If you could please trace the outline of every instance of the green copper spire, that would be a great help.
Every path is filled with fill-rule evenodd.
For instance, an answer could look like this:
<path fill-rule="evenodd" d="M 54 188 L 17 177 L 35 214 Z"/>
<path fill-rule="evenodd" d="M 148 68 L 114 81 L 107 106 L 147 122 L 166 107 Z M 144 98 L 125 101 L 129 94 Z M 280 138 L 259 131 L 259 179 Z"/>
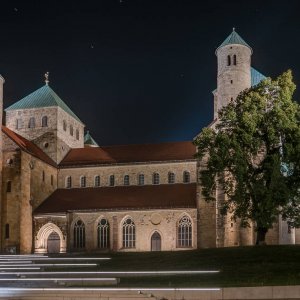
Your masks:
<path fill-rule="evenodd" d="M 85 145 L 94 146 L 98 146 L 97 142 L 93 139 L 89 132 L 88 130 L 84 137 L 84 143 Z"/>
<path fill-rule="evenodd" d="M 224 41 L 217 49 L 216 51 L 220 48 L 227 45 L 236 44 L 243 45 L 251 49 L 251 53 L 252 51 L 251 47 L 245 42 L 235 30 L 235 28 L 234 27 L 232 32 Z"/>

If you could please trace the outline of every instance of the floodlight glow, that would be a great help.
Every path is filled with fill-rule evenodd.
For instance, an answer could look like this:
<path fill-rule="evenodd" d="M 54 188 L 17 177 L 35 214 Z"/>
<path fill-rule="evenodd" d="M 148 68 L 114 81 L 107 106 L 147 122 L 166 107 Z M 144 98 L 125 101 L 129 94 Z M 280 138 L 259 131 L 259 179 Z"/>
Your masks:
<path fill-rule="evenodd" d="M 17 266 L 22 267 L 30 266 L 43 267 L 61 266 L 79 266 L 83 267 L 90 266 L 97 266 L 97 264 L 93 263 L 73 263 L 75 264 L 69 263 L 53 263 L 55 264 L 48 263 L 50 264 L 44 263 L 46 264 L 32 264 L 28 265 L 24 264 L 20 264 Z M 8 264 L 6 265 L 1 265 L 1 267 L 13 267 L 13 265 Z"/>
<path fill-rule="evenodd" d="M 73 257 L 75 258 L 69 257 L 64 258 L 62 257 L 48 257 L 46 258 L 40 257 L 36 258 L 32 258 L 33 261 L 46 260 L 67 260 L 65 261 L 70 260 L 109 260 L 112 258 L 97 258 L 93 257 L 89 258 L 85 257 L 79 258 L 81 257 Z"/>
<path fill-rule="evenodd" d="M 70 288 L 18 288 L 13 288 L 7 287 L 1 288 L 0 286 L 0 293 L 2 292 L 6 292 L 11 291 L 9 292 L 32 291 L 41 291 L 45 292 L 50 291 L 48 292 L 65 291 L 75 291 L 73 292 L 80 291 L 92 291 L 90 292 L 97 291 L 104 291 L 102 292 L 109 291 L 138 291 L 136 292 L 143 291 L 149 291 L 147 292 L 156 291 L 219 291 L 222 289 L 218 288 Z"/>
<path fill-rule="evenodd" d="M 11 259 L 4 261 L 0 261 L 0 266 L 3 264 L 9 264 L 7 263 L 12 264 L 31 264 L 32 262 L 33 261 L 19 260 L 21 261 L 9 260 Z"/>
<path fill-rule="evenodd" d="M 9 270 L 40 270 L 40 267 L 33 267 L 29 266 L 27 267 L 0 267 L 0 271 Z"/>
<path fill-rule="evenodd" d="M 19 281 L 116 281 L 116 278 L 12 278 L 0 278 L 0 281 L 12 281 L 10 280 Z"/>

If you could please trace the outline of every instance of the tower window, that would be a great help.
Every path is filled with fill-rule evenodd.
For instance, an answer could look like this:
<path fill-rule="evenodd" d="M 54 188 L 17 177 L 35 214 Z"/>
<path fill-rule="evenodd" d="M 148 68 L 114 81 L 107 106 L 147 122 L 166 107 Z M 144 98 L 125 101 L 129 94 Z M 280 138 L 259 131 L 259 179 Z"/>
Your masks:
<path fill-rule="evenodd" d="M 70 135 L 73 136 L 73 127 L 74 126 L 70 125 Z"/>
<path fill-rule="evenodd" d="M 235 54 L 233 57 L 233 64 L 236 65 L 237 65 L 237 61 L 236 56 Z"/>
<path fill-rule="evenodd" d="M 16 129 L 21 129 L 23 127 L 23 123 L 21 119 L 17 119 L 16 122 Z"/>
<path fill-rule="evenodd" d="M 42 119 L 42 127 L 48 127 L 48 120 L 47 116 L 43 116 Z"/>
<path fill-rule="evenodd" d="M 230 84 L 233 84 L 233 80 L 229 81 L 232 83 Z"/>
<path fill-rule="evenodd" d="M 28 128 L 35 128 L 35 118 L 33 117 L 32 116 L 29 120 Z"/>
<path fill-rule="evenodd" d="M 11 186 L 11 181 L 7 181 L 7 185 L 6 192 L 9 193 L 11 192 L 11 188 L 12 184 Z"/>
<path fill-rule="evenodd" d="M 9 224 L 6 224 L 5 227 L 5 239 L 9 239 L 10 232 L 9 228 Z"/>
<path fill-rule="evenodd" d="M 67 129 L 67 125 L 65 119 L 63 122 L 63 130 L 66 131 Z"/>
<path fill-rule="evenodd" d="M 80 130 L 76 129 L 76 139 L 79 140 L 79 131 Z"/>
<path fill-rule="evenodd" d="M 53 185 L 54 180 L 53 175 L 51 175 L 51 183 L 52 187 Z"/>
<path fill-rule="evenodd" d="M 230 66 L 231 64 L 231 58 L 229 54 L 227 57 L 227 66 Z"/>
<path fill-rule="evenodd" d="M 45 179 L 45 173 L 46 172 L 42 171 L 42 180 L 44 183 Z"/>

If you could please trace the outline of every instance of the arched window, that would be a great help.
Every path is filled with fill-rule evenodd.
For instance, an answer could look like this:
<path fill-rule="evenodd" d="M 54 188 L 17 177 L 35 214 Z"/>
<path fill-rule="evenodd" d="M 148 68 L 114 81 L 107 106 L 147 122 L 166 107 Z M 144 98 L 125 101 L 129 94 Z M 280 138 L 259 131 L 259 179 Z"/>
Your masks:
<path fill-rule="evenodd" d="M 65 120 L 63 120 L 63 130 L 66 131 L 67 129 L 67 125 Z"/>
<path fill-rule="evenodd" d="M 81 176 L 80 179 L 80 186 L 82 187 L 86 187 L 86 177 L 85 176 Z"/>
<path fill-rule="evenodd" d="M 48 127 L 48 120 L 47 116 L 43 116 L 42 119 L 42 127 Z"/>
<path fill-rule="evenodd" d="M 160 182 L 160 178 L 159 173 L 154 173 L 153 176 L 153 184 L 159 184 Z"/>
<path fill-rule="evenodd" d="M 79 131 L 80 130 L 76 129 L 76 139 L 79 140 Z"/>
<path fill-rule="evenodd" d="M 171 184 L 175 183 L 175 174 L 173 172 L 169 172 L 168 175 L 168 183 Z"/>
<path fill-rule="evenodd" d="M 72 180 L 71 176 L 67 176 L 66 179 L 66 180 L 65 184 L 66 188 L 71 188 L 72 186 Z"/>
<path fill-rule="evenodd" d="M 96 177 L 95 175 L 94 181 L 94 185 L 95 187 L 99 187 L 100 185 L 100 177 L 98 174 Z"/>
<path fill-rule="evenodd" d="M 233 57 L 233 64 L 236 65 L 237 65 L 237 59 L 235 54 Z"/>
<path fill-rule="evenodd" d="M 124 178 L 124 185 L 129 185 L 130 184 L 129 175 L 125 175 Z"/>
<path fill-rule="evenodd" d="M 11 181 L 7 181 L 7 183 L 6 192 L 9 193 L 11 192 L 11 185 L 12 187 Z"/>
<path fill-rule="evenodd" d="M 139 174 L 138 177 L 138 185 L 144 185 L 144 174 Z"/>
<path fill-rule="evenodd" d="M 42 180 L 44 183 L 45 179 L 45 171 L 42 171 Z"/>
<path fill-rule="evenodd" d="M 73 136 L 73 127 L 74 126 L 70 125 L 70 135 Z"/>
<path fill-rule="evenodd" d="M 227 57 L 227 66 L 230 66 L 231 64 L 231 58 L 229 54 Z"/>
<path fill-rule="evenodd" d="M 114 175 L 110 175 L 109 180 L 109 186 L 114 186 L 115 184 L 115 179 Z"/>
<path fill-rule="evenodd" d="M 98 223 L 97 228 L 97 244 L 98 248 L 109 248 L 109 243 L 110 241 L 109 236 L 109 232 L 110 228 L 109 227 L 109 223 L 106 219 L 102 218 Z"/>
<path fill-rule="evenodd" d="M 9 225 L 10 224 L 6 224 L 5 227 L 5 239 L 9 239 L 10 234 Z"/>
<path fill-rule="evenodd" d="M 32 117 L 29 119 L 28 128 L 35 128 L 35 119 L 36 118 Z"/>
<path fill-rule="evenodd" d="M 123 223 L 122 225 L 123 239 L 123 248 L 134 248 L 135 246 L 135 238 L 136 240 L 135 231 L 135 225 L 132 219 L 131 218 L 127 218 Z"/>
<path fill-rule="evenodd" d="M 51 176 L 51 180 L 50 178 L 51 182 L 52 187 L 53 186 L 54 180 L 54 178 L 52 174 Z"/>
<path fill-rule="evenodd" d="M 183 182 L 185 183 L 189 183 L 190 181 L 190 173 L 188 171 L 184 171 L 183 174 Z"/>
<path fill-rule="evenodd" d="M 21 119 L 17 119 L 16 122 L 16 129 L 21 129 L 23 127 L 23 123 Z"/>
<path fill-rule="evenodd" d="M 78 249 L 83 248 L 85 248 L 85 224 L 80 220 L 79 220 L 75 223 L 74 228 L 74 236 L 73 247 Z"/>
<path fill-rule="evenodd" d="M 184 216 L 179 220 L 178 225 L 178 234 L 177 241 L 178 247 L 191 247 L 192 245 L 192 223 L 189 217 L 188 216 Z"/>

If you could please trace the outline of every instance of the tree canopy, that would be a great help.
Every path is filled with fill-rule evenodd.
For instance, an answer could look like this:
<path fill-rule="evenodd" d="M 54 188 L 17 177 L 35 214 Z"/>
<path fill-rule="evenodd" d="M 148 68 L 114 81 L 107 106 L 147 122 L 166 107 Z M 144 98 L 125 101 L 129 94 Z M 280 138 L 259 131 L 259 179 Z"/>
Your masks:
<path fill-rule="evenodd" d="M 198 158 L 205 161 L 206 167 L 199 172 L 202 186 L 202 193 L 207 201 L 215 200 L 214 191 L 217 185 L 221 185 L 228 199 L 222 204 L 222 210 L 224 214 L 231 212 L 234 219 L 240 219 L 242 226 L 248 226 L 251 219 L 256 226 L 257 234 L 257 243 L 264 242 L 266 233 L 278 219 L 279 214 L 292 226 L 300 227 L 300 105 L 292 99 L 296 87 L 293 80 L 291 71 L 286 71 L 275 80 L 267 78 L 255 86 L 240 93 L 236 100 L 232 101 L 220 110 L 215 128 L 204 128 L 194 142 L 198 147 Z"/>

